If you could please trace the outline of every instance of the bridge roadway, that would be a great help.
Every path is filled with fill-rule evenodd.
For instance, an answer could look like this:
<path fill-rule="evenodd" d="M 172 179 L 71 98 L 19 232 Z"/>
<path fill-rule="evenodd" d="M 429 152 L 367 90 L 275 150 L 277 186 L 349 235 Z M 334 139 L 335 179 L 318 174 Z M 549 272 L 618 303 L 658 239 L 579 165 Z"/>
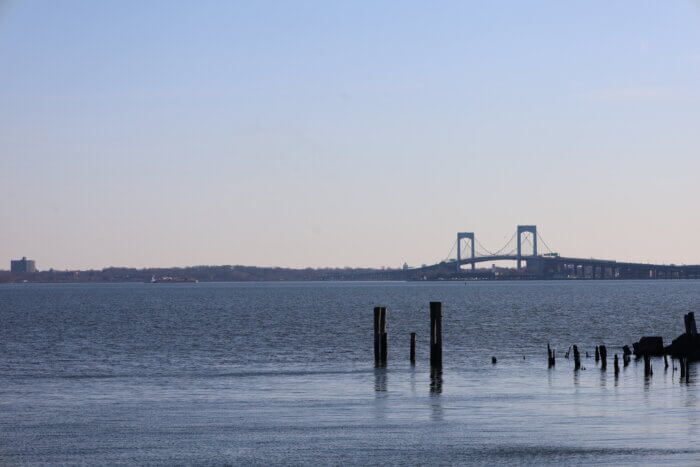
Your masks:
<path fill-rule="evenodd" d="M 541 276 L 607 278 L 627 278 L 652 279 L 675 278 L 700 278 L 700 265 L 663 265 L 643 263 L 623 262 L 612 260 L 604 260 L 589 258 L 578 258 L 554 256 L 524 256 L 520 258 L 525 261 L 527 265 L 523 274 Z M 485 256 L 470 258 L 464 258 L 459 262 L 459 266 L 487 262 L 506 260 L 518 261 L 518 255 L 503 255 Z M 452 263 L 457 267 L 456 262 Z"/>

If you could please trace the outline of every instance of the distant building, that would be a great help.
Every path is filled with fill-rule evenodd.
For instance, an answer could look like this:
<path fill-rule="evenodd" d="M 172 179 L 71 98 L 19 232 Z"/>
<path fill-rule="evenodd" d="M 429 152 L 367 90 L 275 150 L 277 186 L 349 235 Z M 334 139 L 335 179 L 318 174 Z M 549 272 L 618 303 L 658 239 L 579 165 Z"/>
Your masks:
<path fill-rule="evenodd" d="M 29 260 L 25 257 L 21 258 L 23 259 L 17 260 L 11 260 L 11 273 L 32 273 L 36 271 L 35 262 L 34 260 Z"/>

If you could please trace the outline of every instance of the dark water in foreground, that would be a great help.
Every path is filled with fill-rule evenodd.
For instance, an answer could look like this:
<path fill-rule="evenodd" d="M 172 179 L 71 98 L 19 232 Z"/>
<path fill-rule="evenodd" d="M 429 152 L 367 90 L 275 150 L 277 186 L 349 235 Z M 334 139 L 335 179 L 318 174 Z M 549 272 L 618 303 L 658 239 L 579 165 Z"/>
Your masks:
<path fill-rule="evenodd" d="M 692 366 L 690 384 L 679 382 L 679 372 L 664 371 L 663 361 L 654 360 L 654 377 L 644 378 L 642 363 L 633 362 L 615 379 L 612 370 L 612 354 L 644 335 L 662 334 L 666 342 L 683 332 L 683 313 L 700 310 L 700 281 L 594 282 L 448 283 L 330 283 L 19 285 L 0 285 L 0 464 L 150 464 L 499 464 L 700 464 L 700 371 Z M 444 367 L 442 379 L 431 378 L 428 362 L 428 301 L 443 301 Z M 385 371 L 372 368 L 372 306 L 389 306 L 389 366 Z M 592 358 L 584 360 L 585 371 L 574 374 L 572 362 L 561 357 L 573 342 L 593 354 L 594 344 L 608 345 L 609 371 L 601 372 Z M 418 332 L 418 365 L 408 365 L 409 332 Z M 549 340 L 559 352 L 556 369 L 546 369 L 546 345 Z"/>

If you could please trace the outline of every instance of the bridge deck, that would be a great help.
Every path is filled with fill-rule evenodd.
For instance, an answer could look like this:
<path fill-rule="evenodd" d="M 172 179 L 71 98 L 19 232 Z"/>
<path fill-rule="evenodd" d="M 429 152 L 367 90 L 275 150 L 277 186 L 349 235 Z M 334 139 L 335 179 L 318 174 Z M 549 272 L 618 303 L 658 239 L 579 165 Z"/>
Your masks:
<path fill-rule="evenodd" d="M 621 262 L 610 260 L 587 258 L 561 257 L 543 256 L 540 255 L 536 256 L 522 256 L 521 259 L 525 261 L 536 259 L 540 261 L 556 263 L 572 264 L 590 266 L 598 266 L 622 268 L 643 269 L 693 270 L 700 271 L 700 265 L 653 264 L 647 263 Z M 496 255 L 492 256 L 483 256 L 463 259 L 458 263 L 461 265 L 468 265 L 474 263 L 507 260 L 517 261 L 517 255 Z"/>

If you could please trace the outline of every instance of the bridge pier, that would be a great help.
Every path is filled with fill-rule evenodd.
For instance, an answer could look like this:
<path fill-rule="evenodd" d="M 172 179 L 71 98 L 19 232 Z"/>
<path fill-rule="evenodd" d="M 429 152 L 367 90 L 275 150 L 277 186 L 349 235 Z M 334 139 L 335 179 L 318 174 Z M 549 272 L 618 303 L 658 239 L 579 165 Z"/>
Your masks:
<path fill-rule="evenodd" d="M 520 271 L 522 264 L 522 233 L 532 233 L 533 239 L 532 243 L 533 245 L 533 249 L 532 256 L 537 256 L 537 231 L 535 225 L 518 225 L 517 230 L 517 270 Z"/>
<path fill-rule="evenodd" d="M 470 259 L 474 259 L 475 255 L 475 247 L 474 232 L 458 232 L 457 235 L 457 268 L 458 272 L 460 271 L 462 258 L 461 255 L 461 245 L 462 239 L 466 239 L 470 240 L 470 246 L 471 252 Z M 475 272 L 475 262 L 471 261 L 471 268 L 472 272 Z"/>

